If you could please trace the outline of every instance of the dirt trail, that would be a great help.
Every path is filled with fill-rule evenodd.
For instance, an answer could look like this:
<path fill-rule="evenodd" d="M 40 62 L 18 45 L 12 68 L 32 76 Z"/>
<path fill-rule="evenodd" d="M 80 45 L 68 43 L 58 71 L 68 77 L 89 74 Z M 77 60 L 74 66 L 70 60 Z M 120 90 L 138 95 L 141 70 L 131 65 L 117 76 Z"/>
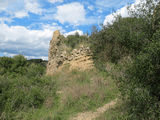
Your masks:
<path fill-rule="evenodd" d="M 94 112 L 90 111 L 91 112 L 86 112 L 77 114 L 76 116 L 70 119 L 71 120 L 93 120 L 99 116 L 112 107 L 116 104 L 117 100 L 116 98 L 116 100 L 109 102 L 111 103 L 106 104 L 103 106 L 99 108 Z"/>

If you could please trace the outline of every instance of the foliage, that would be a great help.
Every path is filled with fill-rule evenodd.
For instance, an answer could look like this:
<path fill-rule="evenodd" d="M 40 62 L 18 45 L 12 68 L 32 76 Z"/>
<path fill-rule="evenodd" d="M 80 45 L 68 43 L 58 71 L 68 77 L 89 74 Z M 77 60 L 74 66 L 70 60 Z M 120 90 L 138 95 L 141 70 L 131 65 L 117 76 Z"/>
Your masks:
<path fill-rule="evenodd" d="M 116 63 L 122 58 L 126 56 L 134 56 L 138 54 L 142 49 L 144 47 L 149 43 L 155 31 L 158 27 L 159 22 L 159 3 L 158 5 L 154 4 L 158 1 L 156 0 L 146 0 L 146 1 L 134 6 L 129 7 L 129 12 L 131 17 L 125 18 L 120 17 L 122 16 L 116 16 L 116 20 L 112 23 L 105 26 L 99 31 L 94 27 L 93 26 L 94 29 L 91 36 L 90 37 L 91 47 L 94 54 L 95 59 L 95 63 L 102 64 L 103 64 L 107 61 L 112 61 L 110 62 Z"/>
<path fill-rule="evenodd" d="M 77 32 L 75 35 L 71 35 L 67 36 L 66 40 L 64 41 L 66 45 L 72 48 L 72 49 L 76 48 L 79 44 L 83 44 L 83 43 L 87 44 L 88 41 L 88 37 L 84 35 L 82 36 L 80 36 Z"/>
<path fill-rule="evenodd" d="M 33 63 L 38 64 L 42 64 L 40 65 L 46 66 L 46 65 L 48 61 L 47 60 L 37 59 L 29 59 L 31 60 L 27 60 L 28 65 L 29 64 Z"/>
<path fill-rule="evenodd" d="M 121 93 L 123 104 L 122 102 L 123 108 L 118 108 L 118 110 L 112 109 L 114 111 L 119 113 L 117 114 L 113 114 L 112 118 L 108 119 L 147 120 L 160 120 L 160 76 L 160 41 L 159 16 L 159 7 L 154 4 L 157 0 L 145 0 L 147 1 L 139 5 L 135 6 L 134 10 L 130 9 L 130 13 L 131 17 L 124 18 L 117 16 L 116 21 L 103 27 L 100 31 L 94 27 L 93 27 L 91 36 L 69 35 L 63 42 L 72 49 L 76 48 L 80 44 L 85 44 L 90 45 L 93 54 L 96 67 L 102 71 L 87 71 L 83 72 L 75 71 L 62 71 L 56 74 L 52 77 L 48 77 L 44 76 L 45 72 L 45 66 L 41 60 L 35 60 L 27 61 L 23 56 L 19 55 L 12 58 L 4 57 L 0 57 L 0 119 L 51 119 L 68 119 L 70 115 L 74 114 L 78 112 L 91 110 L 117 97 L 118 91 L 114 85 L 114 82 L 106 71 L 107 67 L 107 63 L 111 63 L 117 67 L 123 63 L 124 64 L 118 73 L 114 71 L 110 72 L 115 76 L 121 76 L 117 78 L 117 84 Z M 132 59 L 130 62 L 123 60 L 128 57 Z M 102 119 L 105 119 L 107 112 Z"/>
<path fill-rule="evenodd" d="M 88 111 L 97 109 L 97 107 L 99 107 L 109 102 L 117 97 L 118 91 L 118 90 L 115 85 L 113 80 L 109 77 L 107 73 L 101 72 L 95 70 L 91 71 L 80 71 L 76 70 L 70 71 L 63 70 L 55 74 L 53 77 L 57 82 L 58 92 L 57 92 L 59 96 L 59 102 L 56 103 L 57 107 L 55 108 L 54 108 L 46 109 L 41 110 L 41 109 L 36 110 L 33 114 L 28 114 L 27 119 L 30 115 L 30 119 L 36 119 L 34 120 L 42 119 L 46 119 L 49 117 L 50 119 L 61 120 L 66 120 L 80 112 Z M 44 111 L 49 111 L 47 112 L 45 113 Z"/>
<path fill-rule="evenodd" d="M 160 43 L 159 14 L 159 4 L 155 4 L 156 0 L 146 0 L 145 2 L 135 6 L 132 12 L 131 8 L 130 10 L 131 17 L 127 18 L 122 18 L 117 16 L 116 20 L 113 24 L 109 24 L 102 29 L 98 32 L 94 32 L 91 36 L 90 41 L 94 43 L 91 46 L 93 52 L 95 57 L 95 64 L 104 70 L 106 69 L 106 62 L 118 63 L 116 65 L 118 66 L 124 62 L 122 67 L 119 72 L 118 76 L 122 76 L 117 78 L 117 84 L 121 92 L 122 97 L 124 102 L 127 106 L 127 119 L 131 120 L 135 119 L 136 120 L 152 120 L 150 119 L 159 120 L 160 118 L 160 111 L 159 113 L 160 105 L 160 92 L 159 94 L 160 88 L 160 76 L 159 78 L 160 72 Z M 128 55 L 132 59 L 129 63 L 122 59 L 127 57 Z"/>
<path fill-rule="evenodd" d="M 143 48 L 139 53 L 139 54 L 135 56 L 132 63 L 129 64 L 125 72 L 122 77 L 122 78 L 119 79 L 121 92 L 125 99 L 128 106 L 128 114 L 131 116 L 127 119 L 148 120 L 152 120 L 150 119 L 159 120 L 160 118 L 160 112 L 158 111 L 160 108 L 160 92 L 159 94 L 160 88 L 160 76 L 159 78 L 160 70 L 160 29 L 154 29 L 154 27 L 149 30 L 153 30 L 151 34 L 152 34 L 149 38 L 149 42 Z M 151 22 L 152 24 L 154 19 L 152 19 Z M 150 3 L 146 4 L 149 5 L 149 4 Z"/>
<path fill-rule="evenodd" d="M 124 77 L 121 82 L 122 84 L 122 93 L 124 93 L 128 100 L 129 112 L 132 116 L 131 115 L 131 119 L 135 119 L 140 120 L 144 119 L 145 120 L 151 120 L 149 119 L 159 120 L 160 118 L 160 112 L 157 110 L 160 109 L 160 76 L 159 78 L 160 72 L 160 38 L 157 42 L 157 38 L 156 40 L 145 48 L 144 49 L 136 58 L 126 71 L 126 73 Z"/>
<path fill-rule="evenodd" d="M 148 33 L 146 30 L 143 19 L 137 18 L 124 18 L 118 17 L 116 21 L 113 24 L 103 28 L 103 29 L 96 34 L 95 33 L 91 35 L 90 40 L 93 44 L 91 46 L 92 50 L 94 54 L 95 60 L 103 62 L 110 61 L 114 63 L 116 63 L 122 58 L 129 55 L 138 54 L 141 50 L 148 42 L 149 41 L 148 38 L 149 38 Z"/>
<path fill-rule="evenodd" d="M 35 61 L 28 61 L 22 56 L 16 56 L 12 58 L 4 57 L 0 58 L 1 60 L 1 66 L 8 68 L 3 73 L 0 77 L 0 119 L 5 120 L 19 120 L 23 119 L 25 120 L 32 119 L 36 120 L 43 119 L 61 119 L 63 120 L 68 119 L 72 115 L 82 111 L 86 111 L 95 109 L 112 100 L 115 99 L 118 93 L 118 90 L 115 85 L 113 80 L 109 77 L 107 73 L 103 72 L 100 72 L 96 70 L 90 71 L 79 71 L 75 70 L 71 71 L 65 70 L 65 69 L 57 73 L 51 77 L 44 76 L 45 72 L 45 67 L 41 63 L 35 63 Z M 23 72 L 18 71 L 20 68 L 23 69 Z"/>
<path fill-rule="evenodd" d="M 140 0 L 140 3 L 133 6 L 129 7 L 129 12 L 131 17 L 134 17 L 143 19 L 148 31 L 148 35 L 152 36 L 155 31 L 154 32 L 154 27 L 153 27 L 155 23 L 155 19 L 156 21 L 158 16 L 156 16 L 157 12 L 155 12 L 158 5 L 159 0 Z"/>
<path fill-rule="evenodd" d="M 160 29 L 160 15 L 159 17 L 160 11 L 160 2 L 159 2 L 154 11 L 153 16 L 153 30 L 155 31 L 159 29 Z"/>
<path fill-rule="evenodd" d="M 8 120 L 13 119 L 21 119 L 17 117 L 18 112 L 27 111 L 31 110 L 29 109 L 34 109 L 39 108 L 43 105 L 45 101 L 49 96 L 56 97 L 55 93 L 56 89 L 55 83 L 51 78 L 42 76 L 45 72 L 45 67 L 39 64 L 27 64 L 27 61 L 23 56 L 19 55 L 18 56 L 14 56 L 13 58 L 4 57 L 0 58 L 1 67 L 0 86 L 0 119 Z"/>
<path fill-rule="evenodd" d="M 26 65 L 27 67 L 27 62 L 25 58 L 21 55 L 17 55 L 17 56 L 12 57 L 14 58 L 2 57 L 0 59 L 0 75 L 12 75 L 10 74 L 14 75 L 17 74 L 17 73 L 21 75 L 26 72 L 25 67 Z"/>

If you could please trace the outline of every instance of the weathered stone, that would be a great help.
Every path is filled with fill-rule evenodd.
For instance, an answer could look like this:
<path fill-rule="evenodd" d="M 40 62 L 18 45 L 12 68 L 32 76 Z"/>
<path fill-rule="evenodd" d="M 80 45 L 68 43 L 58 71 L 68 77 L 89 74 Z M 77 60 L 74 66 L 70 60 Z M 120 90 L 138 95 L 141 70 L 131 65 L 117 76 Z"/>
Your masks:
<path fill-rule="evenodd" d="M 46 73 L 47 75 L 51 75 L 55 73 L 56 71 L 60 71 L 65 65 L 69 65 L 69 68 L 70 70 L 75 69 L 81 70 L 92 69 L 94 65 L 93 66 L 93 62 L 91 54 L 89 47 L 85 47 L 82 45 L 77 49 L 73 49 L 70 53 L 70 55 L 68 55 L 65 49 L 66 48 L 67 48 L 63 43 L 60 37 L 61 36 L 59 31 L 55 31 L 53 35 L 53 37 L 51 41 L 50 42 L 48 61 L 47 69 Z"/>

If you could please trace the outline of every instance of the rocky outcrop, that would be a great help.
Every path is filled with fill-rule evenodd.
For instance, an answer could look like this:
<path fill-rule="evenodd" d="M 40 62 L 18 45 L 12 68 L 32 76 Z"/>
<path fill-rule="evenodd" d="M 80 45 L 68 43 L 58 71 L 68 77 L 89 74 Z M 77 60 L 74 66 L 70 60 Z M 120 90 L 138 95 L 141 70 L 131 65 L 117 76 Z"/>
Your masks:
<path fill-rule="evenodd" d="M 64 65 L 69 64 L 69 68 L 70 70 L 75 69 L 81 70 L 92 69 L 94 65 L 93 64 L 92 55 L 90 50 L 89 47 L 84 47 L 82 44 L 79 49 L 74 49 L 71 53 L 71 55 L 69 55 L 64 63 Z"/>
<path fill-rule="evenodd" d="M 48 58 L 47 71 L 47 75 L 51 75 L 58 71 L 62 70 L 64 67 L 68 66 L 69 68 L 69 70 L 76 69 L 81 70 L 92 69 L 94 65 L 93 64 L 92 55 L 90 50 L 89 47 L 84 47 L 84 45 L 80 45 L 79 48 L 73 50 L 69 52 L 67 52 L 68 48 L 67 47 L 64 43 L 64 38 L 60 33 L 59 31 L 55 31 L 53 35 L 53 37 L 51 41 L 50 42 L 49 53 Z"/>

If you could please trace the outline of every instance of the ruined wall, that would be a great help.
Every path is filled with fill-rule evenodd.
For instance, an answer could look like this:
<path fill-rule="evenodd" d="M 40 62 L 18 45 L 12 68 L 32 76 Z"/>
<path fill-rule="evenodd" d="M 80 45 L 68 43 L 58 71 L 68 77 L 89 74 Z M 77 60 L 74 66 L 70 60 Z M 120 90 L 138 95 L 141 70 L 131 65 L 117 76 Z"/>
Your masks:
<path fill-rule="evenodd" d="M 49 50 L 48 61 L 46 74 L 48 75 L 52 75 L 53 74 L 57 71 L 63 70 L 62 69 L 66 66 L 70 67 L 69 68 L 69 70 L 75 69 L 82 70 L 92 69 L 94 65 L 93 64 L 92 55 L 90 50 L 89 47 L 85 47 L 82 45 L 80 45 L 78 49 L 73 49 L 72 51 L 68 52 L 67 53 L 68 48 L 67 47 L 64 43 L 64 40 L 62 34 L 61 36 L 59 31 L 55 31 L 53 35 L 53 37 L 51 41 L 50 42 Z"/>

